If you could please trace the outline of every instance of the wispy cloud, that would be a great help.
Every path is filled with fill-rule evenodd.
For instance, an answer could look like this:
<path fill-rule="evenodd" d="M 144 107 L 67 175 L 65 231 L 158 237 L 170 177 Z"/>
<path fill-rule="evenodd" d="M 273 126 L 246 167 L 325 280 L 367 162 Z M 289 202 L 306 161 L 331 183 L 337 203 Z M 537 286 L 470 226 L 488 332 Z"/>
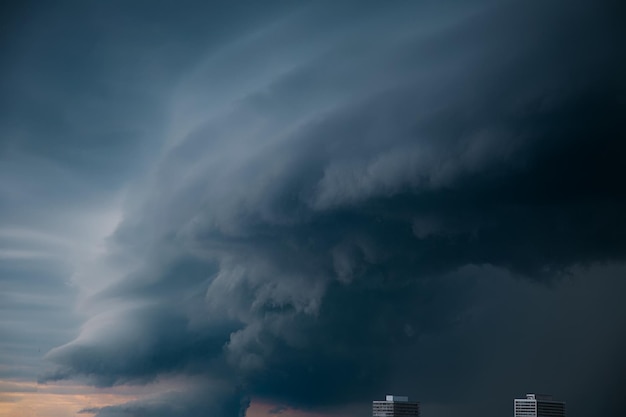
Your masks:
<path fill-rule="evenodd" d="M 433 411 L 495 416 L 499 408 L 473 402 L 476 394 L 491 389 L 507 400 L 532 385 L 573 399 L 585 391 L 614 414 L 624 406 L 612 399 L 622 380 L 606 371 L 607 360 L 623 368 L 620 351 L 626 341 L 614 335 L 625 315 L 618 298 L 626 255 L 623 132 L 622 28 L 610 4 L 501 2 L 375 5 L 266 3 L 239 7 L 190 1 L 186 3 L 74 5 L 62 13 L 60 6 L 42 6 L 18 24 L 3 86 L 16 103 L 1 121 L 6 138 L 0 160 L 0 215 L 0 255 L 6 312 L 0 321 L 6 331 L 0 355 L 28 369 L 0 374 L 12 378 L 39 375 L 41 382 L 79 381 L 105 390 L 138 390 L 132 399 L 83 405 L 75 410 L 103 417 L 127 415 L 228 415 L 362 413 L 372 399 L 394 389 L 417 397 Z M 586 383 L 571 383 L 564 363 L 586 357 L 588 381 L 603 379 L 603 393 Z M 534 328 L 544 342 L 518 341 L 511 328 Z M 594 334 L 595 344 L 576 340 L 577 326 Z M 585 293 L 589 302 L 583 315 L 577 308 Z M 506 377 L 512 366 L 520 373 L 517 381 Z"/>

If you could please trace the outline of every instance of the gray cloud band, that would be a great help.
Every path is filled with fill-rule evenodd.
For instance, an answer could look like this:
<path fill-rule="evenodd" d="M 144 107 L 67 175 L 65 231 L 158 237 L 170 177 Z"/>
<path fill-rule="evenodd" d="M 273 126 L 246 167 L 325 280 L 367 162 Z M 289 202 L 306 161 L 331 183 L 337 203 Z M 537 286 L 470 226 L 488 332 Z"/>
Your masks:
<path fill-rule="evenodd" d="M 604 6 L 578 5 L 557 10 L 555 6 L 515 2 L 472 10 L 458 5 L 449 10 L 396 5 L 407 10 L 360 10 L 358 22 L 340 14 L 327 36 L 310 30 L 323 13 L 314 8 L 286 19 L 313 19 L 305 25 L 279 24 L 231 48 L 219 64 L 205 63 L 183 85 L 182 108 L 193 108 L 201 118 L 171 144 L 113 236 L 109 255 L 139 260 L 137 269 L 90 299 L 95 305 L 108 306 L 86 323 L 81 336 L 47 355 L 59 367 L 41 381 L 81 377 L 98 386 L 149 382 L 168 375 L 203 375 L 210 393 L 218 380 L 231 395 L 204 402 L 205 391 L 194 392 L 179 407 L 177 398 L 165 408 L 143 402 L 99 409 L 99 417 L 137 413 L 158 416 L 166 412 L 190 415 L 209 408 L 224 416 L 246 409 L 249 394 L 305 407 L 366 400 L 389 385 L 395 371 L 393 358 L 406 355 L 408 349 L 429 352 L 429 337 L 451 337 L 471 315 L 475 277 L 467 277 L 467 268 L 496 268 L 498 276 L 515 276 L 553 283 L 580 266 L 623 262 L 626 251 L 626 191 L 619 183 L 625 172 L 623 59 L 615 36 L 621 32 Z M 204 114 L 197 102 L 212 93 L 213 81 L 224 67 L 252 84 L 248 89 L 226 89 L 217 113 Z M 276 74 L 255 84 L 248 67 L 265 63 L 265 53 L 242 65 L 237 48 L 265 50 L 273 62 L 258 72 Z M 298 42 L 307 36 L 320 41 L 305 43 L 311 54 L 298 55 Z M 463 368 L 445 374 L 465 381 Z"/>

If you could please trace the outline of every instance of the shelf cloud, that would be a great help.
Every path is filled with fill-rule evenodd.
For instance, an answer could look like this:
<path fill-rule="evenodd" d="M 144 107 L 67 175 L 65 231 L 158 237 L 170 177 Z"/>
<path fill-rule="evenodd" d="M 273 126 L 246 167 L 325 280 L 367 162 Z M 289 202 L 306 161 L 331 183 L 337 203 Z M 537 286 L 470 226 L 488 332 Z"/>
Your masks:
<path fill-rule="evenodd" d="M 45 354 L 50 366 L 38 376 L 41 383 L 73 380 L 99 387 L 152 384 L 170 379 L 195 381 L 171 391 L 117 405 L 82 410 L 98 416 L 243 415 L 255 398 L 274 405 L 272 415 L 291 409 L 339 412 L 344 407 L 365 404 L 393 389 L 411 395 L 442 416 L 460 409 L 471 415 L 496 415 L 500 412 L 472 399 L 482 391 L 502 395 L 504 408 L 513 396 L 537 386 L 579 404 L 574 397 L 588 390 L 592 404 L 615 416 L 625 409 L 617 395 L 624 386 L 626 340 L 618 330 L 625 324 L 626 311 L 616 294 L 623 294 L 626 250 L 626 163 L 624 116 L 624 32 L 618 3 L 488 1 L 437 3 L 272 3 L 231 5 L 197 2 L 62 4 L 15 11 L 14 39 L 7 53 L 14 63 L 4 66 L 4 89 L 22 98 L 3 121 L 7 152 L 28 164 L 1 168 L 0 193 L 11 198 L 0 210 L 9 213 L 33 205 L 17 194 L 22 186 L 51 210 L 42 218 L 61 219 L 67 202 L 83 213 L 110 206 L 111 232 L 98 250 L 81 259 L 70 280 L 84 320 L 79 330 Z M 0 251 L 0 259 L 40 257 L 46 254 L 34 238 L 0 234 L 8 246 Z M 573 366 L 585 357 L 579 372 L 590 380 L 572 382 Z M 79 249 L 73 248 L 61 259 L 75 266 Z M 575 339 L 578 331 L 589 332 L 594 341 Z"/>

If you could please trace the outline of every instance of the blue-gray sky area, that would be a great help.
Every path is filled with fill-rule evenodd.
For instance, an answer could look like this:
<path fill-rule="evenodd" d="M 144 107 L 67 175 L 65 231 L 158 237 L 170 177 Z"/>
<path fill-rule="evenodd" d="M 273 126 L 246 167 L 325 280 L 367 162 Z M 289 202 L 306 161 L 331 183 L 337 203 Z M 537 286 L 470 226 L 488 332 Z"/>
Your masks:
<path fill-rule="evenodd" d="M 137 392 L 125 400 L 84 404 L 80 414 L 101 417 L 336 415 L 351 417 L 371 415 L 371 401 L 393 393 L 421 401 L 423 417 L 475 416 L 494 417 L 512 413 L 513 398 L 532 392 L 550 393 L 567 403 L 568 417 L 626 415 L 626 158 L 626 9 L 619 1 L 247 1 L 74 1 L 4 1 L 0 17 L 0 403 L 16 402 L 18 392 L 56 387 Z"/>

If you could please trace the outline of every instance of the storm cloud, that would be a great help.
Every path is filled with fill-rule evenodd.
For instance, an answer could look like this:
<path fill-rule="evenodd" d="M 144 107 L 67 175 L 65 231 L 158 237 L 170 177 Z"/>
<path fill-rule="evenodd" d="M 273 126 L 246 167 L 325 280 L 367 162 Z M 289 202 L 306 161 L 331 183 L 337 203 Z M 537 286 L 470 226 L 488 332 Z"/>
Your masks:
<path fill-rule="evenodd" d="M 32 155 L 33 149 L 67 168 L 67 177 L 85 176 L 85 184 L 51 193 L 51 206 L 73 200 L 88 207 L 119 199 L 119 220 L 105 247 L 84 262 L 72 277 L 81 313 L 87 317 L 76 338 L 53 349 L 45 356 L 54 366 L 40 375 L 40 382 L 74 379 L 101 387 L 190 379 L 179 389 L 121 405 L 83 410 L 98 416 L 243 415 L 254 397 L 277 405 L 334 412 L 355 406 L 366 413 L 370 401 L 392 390 L 419 398 L 432 415 L 499 415 L 513 397 L 537 389 L 568 399 L 570 416 L 582 415 L 600 403 L 608 415 L 626 411 L 617 399 L 626 382 L 625 339 L 619 331 L 626 324 L 626 309 L 618 296 L 626 290 L 623 279 L 626 253 L 625 35 L 620 25 L 623 9 L 615 2 L 288 3 L 235 7 L 191 3 L 179 7 L 162 1 L 146 10 L 144 3 L 77 4 L 20 14 L 23 44 L 35 48 L 49 34 L 60 43 L 52 51 L 59 63 L 29 75 L 16 75 L 24 64 L 17 63 L 3 72 L 47 84 L 46 76 L 82 91 L 49 91 L 30 136 L 5 146 L 13 155 Z M 501 409 L 472 398 L 492 390 Z M 572 382 L 575 366 L 583 357 L 588 364 L 577 368 L 586 381 Z M 528 329 L 530 339 L 519 340 L 514 329 Z M 594 341 L 574 339 L 577 332 L 587 332 Z M 5 168 L 14 175 L 23 175 L 20 167 Z M 50 178 L 52 186 L 66 182 L 63 178 Z M 589 404 L 575 398 L 589 392 Z M 85 203 L 74 196 L 94 197 Z M 75 58 L 76 50 L 91 54 Z"/>

